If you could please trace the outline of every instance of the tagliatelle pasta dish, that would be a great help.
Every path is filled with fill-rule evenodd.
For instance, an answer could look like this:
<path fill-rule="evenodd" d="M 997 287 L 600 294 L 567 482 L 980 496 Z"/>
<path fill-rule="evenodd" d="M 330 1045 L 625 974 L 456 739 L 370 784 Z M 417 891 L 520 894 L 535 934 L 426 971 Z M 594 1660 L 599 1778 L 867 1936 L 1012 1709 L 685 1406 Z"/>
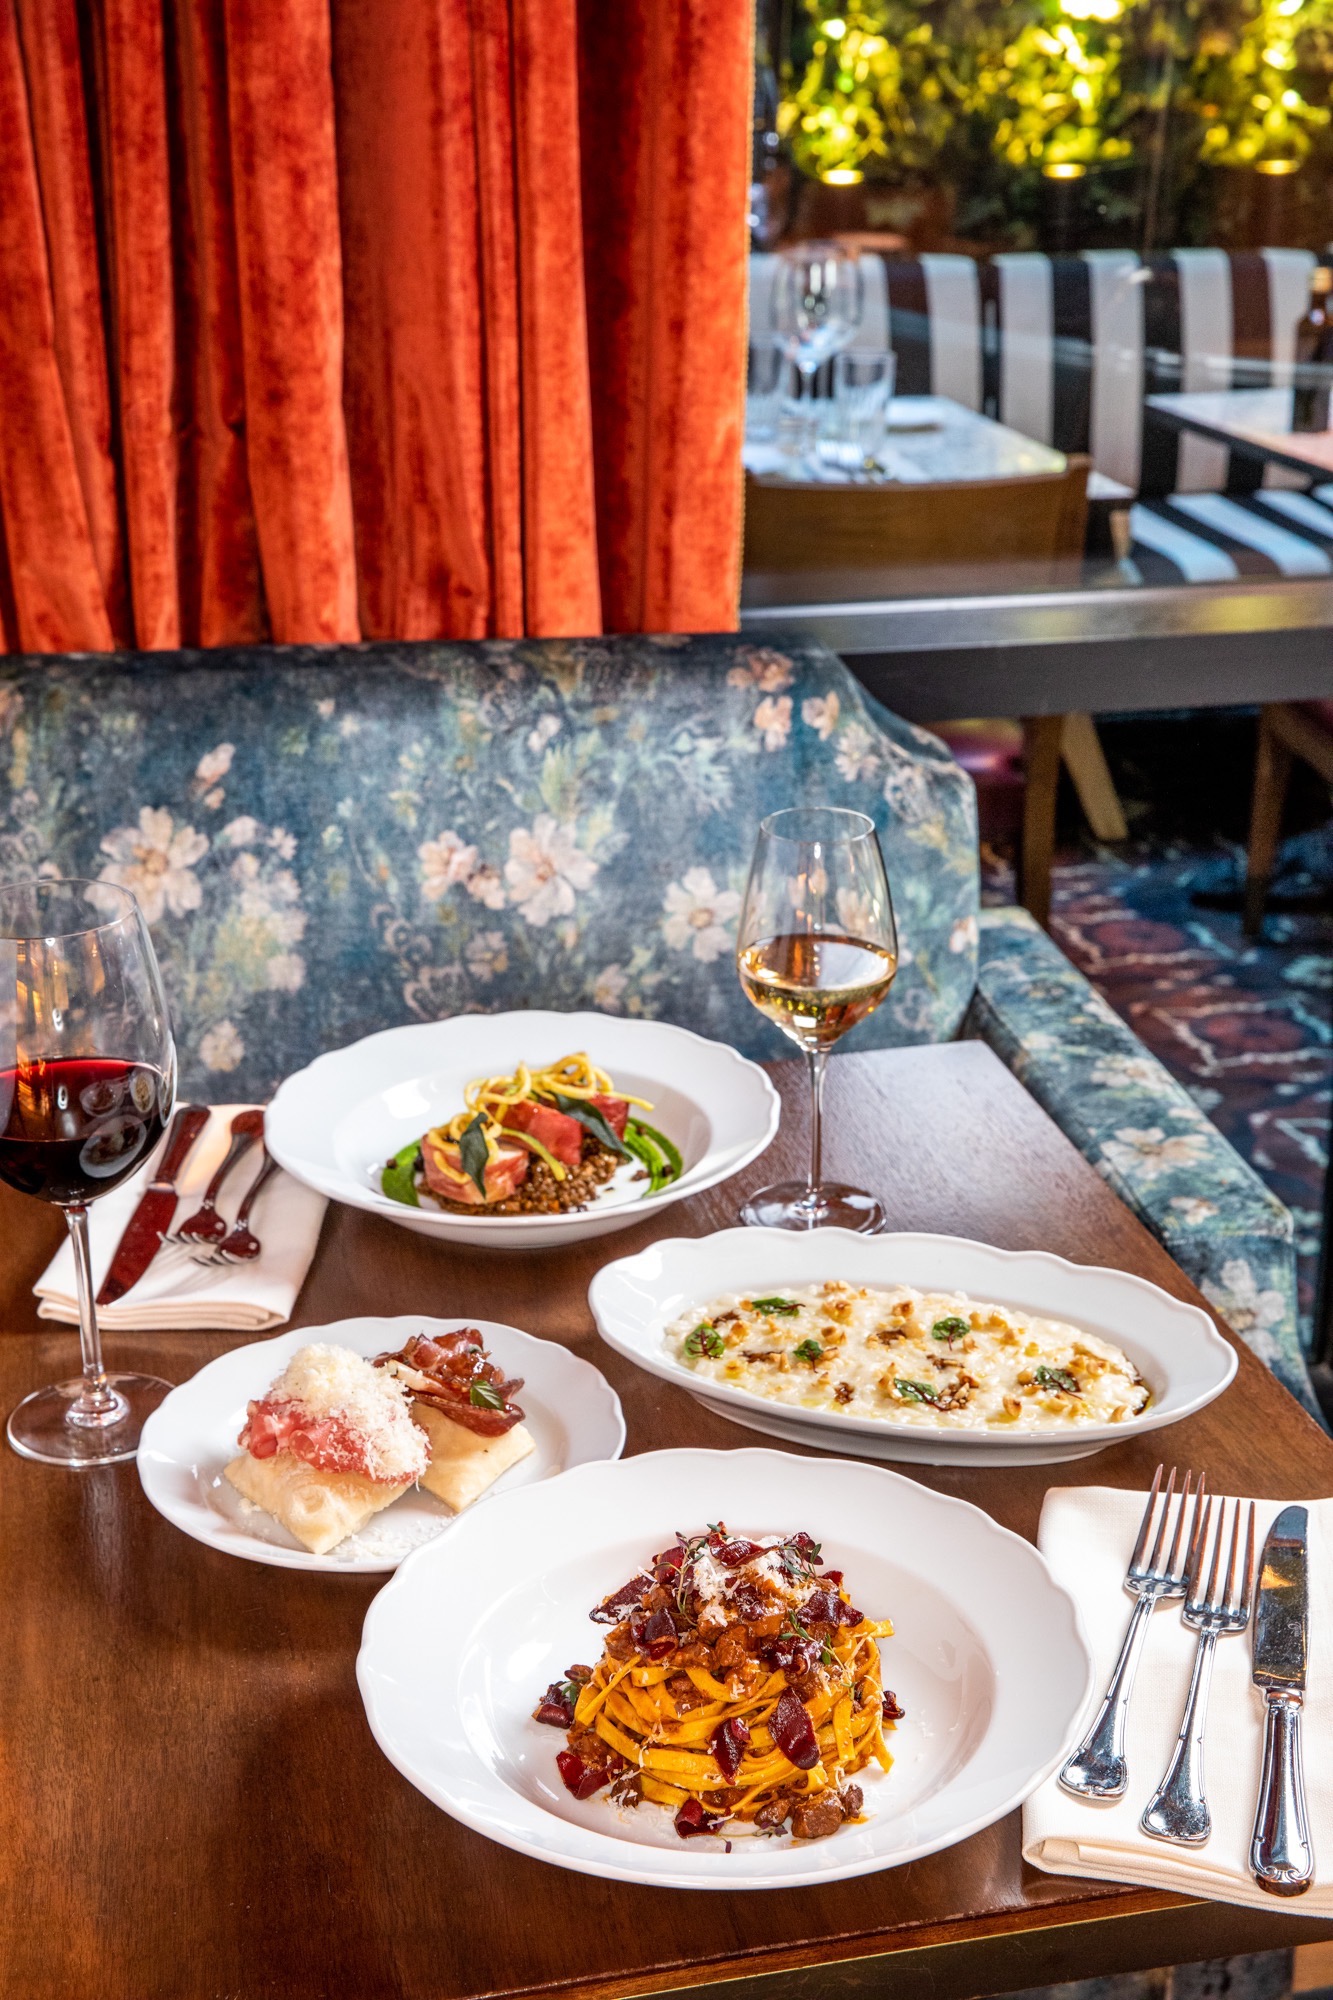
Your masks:
<path fill-rule="evenodd" d="M 581 1800 L 605 1788 L 617 1807 L 667 1807 L 681 1838 L 723 1833 L 789 1833 L 798 1840 L 824 1837 L 863 1816 L 863 1789 L 849 1781 L 872 1763 L 887 1771 L 892 1762 L 884 1734 L 904 1712 L 882 1684 L 878 1640 L 892 1633 L 890 1621 L 867 1619 L 849 1598 L 840 1570 L 820 1568 L 820 1545 L 803 1532 L 762 1542 L 732 1535 L 722 1523 L 675 1541 L 589 1614 L 611 1628 L 596 1666 L 575 1665 L 547 1690 L 534 1719 L 566 1731 L 566 1747 L 555 1759 L 565 1787 Z"/>
<path fill-rule="evenodd" d="M 682 1363 L 701 1378 L 802 1408 L 922 1427 L 1024 1431 L 1119 1423 L 1142 1413 L 1151 1401 L 1151 1389 L 1128 1356 L 1114 1344 L 1075 1327 L 1014 1308 L 985 1304 L 955 1292 L 920 1292 L 908 1286 L 857 1286 L 833 1280 L 768 1294 L 726 1294 L 680 1315 L 666 1331 L 666 1344 Z"/>
<path fill-rule="evenodd" d="M 683 1159 L 673 1141 L 638 1115 L 654 1109 L 646 1100 L 618 1093 L 610 1074 L 579 1052 L 534 1069 L 521 1062 L 514 1074 L 473 1079 L 464 1089 L 465 1109 L 401 1149 L 382 1169 L 379 1186 L 387 1196 L 408 1206 L 435 1205 L 447 1211 L 501 1216 L 568 1213 L 590 1206 L 621 1166 L 632 1165 L 645 1194 L 654 1193 L 684 1173 Z"/>

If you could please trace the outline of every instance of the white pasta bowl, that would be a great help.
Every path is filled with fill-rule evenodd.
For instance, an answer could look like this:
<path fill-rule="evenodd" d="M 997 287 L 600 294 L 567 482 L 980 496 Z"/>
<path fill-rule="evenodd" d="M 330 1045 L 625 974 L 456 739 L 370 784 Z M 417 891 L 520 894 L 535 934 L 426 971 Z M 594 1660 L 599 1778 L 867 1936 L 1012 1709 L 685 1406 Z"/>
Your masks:
<path fill-rule="evenodd" d="M 1203 1310 L 1172 1297 L 1152 1282 L 1120 1270 L 1080 1265 L 1046 1252 L 1012 1252 L 963 1238 L 919 1232 L 867 1236 L 831 1229 L 806 1233 L 738 1228 L 699 1239 L 672 1238 L 602 1267 L 590 1286 L 590 1306 L 603 1340 L 637 1365 L 689 1391 L 710 1409 L 740 1425 L 813 1446 L 873 1457 L 937 1464 L 1049 1464 L 1087 1455 L 1142 1432 L 1162 1428 L 1193 1414 L 1223 1392 L 1237 1371 L 1237 1355 Z M 993 1426 L 973 1430 L 919 1425 L 780 1403 L 738 1385 L 700 1377 L 667 1346 L 666 1331 L 680 1315 L 724 1293 L 763 1293 L 835 1279 L 858 1285 L 906 1284 L 923 1291 L 961 1291 L 976 1300 L 1070 1323 L 1123 1349 L 1152 1390 L 1145 1412 L 1116 1423 L 1080 1423 L 1056 1430 Z"/>
<path fill-rule="evenodd" d="M 372 1212 L 409 1229 L 450 1242 L 501 1249 L 549 1248 L 623 1229 L 736 1173 L 766 1148 L 777 1131 L 780 1107 L 776 1091 L 764 1071 L 729 1047 L 672 1025 L 597 1014 L 532 1011 L 467 1016 L 385 1030 L 318 1059 L 283 1082 L 266 1114 L 267 1148 L 289 1173 L 333 1200 Z M 382 1193 L 379 1176 L 387 1160 L 415 1138 L 464 1109 L 464 1087 L 475 1079 L 548 1064 L 580 1049 L 611 1075 L 618 1090 L 652 1102 L 651 1122 L 676 1144 L 684 1159 L 683 1175 L 652 1195 L 634 1177 L 637 1161 L 620 1170 L 587 1209 L 567 1214 L 504 1216 L 462 1214 L 403 1204 Z"/>
<path fill-rule="evenodd" d="M 449 1535 L 411 1556 L 368 1609 L 356 1674 L 371 1729 L 383 1753 L 412 1784 L 452 1817 L 509 1848 L 576 1872 L 665 1887 L 727 1890 L 796 1887 L 866 1874 L 944 1849 L 1019 1806 L 1058 1764 L 1089 1696 L 1093 1665 L 1076 1609 L 1036 1549 L 968 1503 L 936 1493 L 884 1467 L 746 1448 L 738 1451 L 672 1450 L 571 1470 L 550 1487 L 497 1496 L 480 1517 L 463 1516 Z M 756 1538 L 804 1530 L 822 1543 L 822 1562 L 839 1566 L 866 1617 L 893 1619 L 894 1636 L 880 1641 L 883 1678 L 906 1712 L 889 1739 L 894 1767 L 855 1775 L 865 1794 L 865 1818 L 819 1841 L 745 1835 L 680 1840 L 663 1808 L 617 1809 L 603 1792 L 579 1802 L 562 1785 L 555 1762 L 565 1737 L 531 1716 L 546 1686 L 575 1662 L 595 1662 L 607 1629 L 589 1623 L 588 1611 L 682 1530 L 714 1521 Z"/>

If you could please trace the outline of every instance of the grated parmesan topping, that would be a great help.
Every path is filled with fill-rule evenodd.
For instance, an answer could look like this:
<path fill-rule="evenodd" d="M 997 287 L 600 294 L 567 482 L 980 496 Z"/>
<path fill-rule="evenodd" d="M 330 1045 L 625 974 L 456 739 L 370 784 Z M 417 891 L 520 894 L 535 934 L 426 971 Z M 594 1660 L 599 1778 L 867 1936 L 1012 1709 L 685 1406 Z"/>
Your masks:
<path fill-rule="evenodd" d="M 795 1585 L 783 1568 L 778 1552 L 780 1540 L 770 1545 L 763 1554 L 732 1568 L 724 1567 L 706 1548 L 694 1557 L 690 1566 L 690 1582 L 698 1597 L 698 1617 L 700 1626 L 728 1623 L 733 1615 L 729 1607 L 730 1594 L 745 1580 L 766 1585 L 792 1606 L 798 1606 L 809 1592 L 810 1584 Z"/>
<path fill-rule="evenodd" d="M 349 1349 L 316 1342 L 297 1351 L 268 1392 L 268 1398 L 294 1401 L 314 1421 L 339 1418 L 362 1442 L 368 1477 L 388 1484 L 416 1479 L 427 1469 L 430 1457 L 428 1439 L 410 1415 L 410 1396 L 398 1381 Z"/>

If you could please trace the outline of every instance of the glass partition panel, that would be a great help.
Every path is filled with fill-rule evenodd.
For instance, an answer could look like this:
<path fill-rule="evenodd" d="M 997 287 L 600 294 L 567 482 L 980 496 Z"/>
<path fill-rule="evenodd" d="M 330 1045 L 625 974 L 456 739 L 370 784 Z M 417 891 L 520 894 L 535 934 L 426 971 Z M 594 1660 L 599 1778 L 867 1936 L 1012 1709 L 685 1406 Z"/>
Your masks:
<path fill-rule="evenodd" d="M 781 0 L 760 0 L 757 44 L 744 600 L 746 607 L 1058 589 L 1140 590 L 1333 577 L 1333 434 L 1328 430 L 1333 308 L 1333 0 Z"/>

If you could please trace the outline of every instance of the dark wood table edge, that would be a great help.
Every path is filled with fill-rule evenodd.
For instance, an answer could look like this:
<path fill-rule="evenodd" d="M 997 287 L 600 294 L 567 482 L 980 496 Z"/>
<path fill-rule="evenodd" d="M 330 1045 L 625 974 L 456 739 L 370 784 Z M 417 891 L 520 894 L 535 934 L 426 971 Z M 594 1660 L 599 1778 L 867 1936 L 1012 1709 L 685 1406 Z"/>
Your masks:
<path fill-rule="evenodd" d="M 1033 1926 L 1029 1913 L 1017 1912 L 981 1937 L 969 1935 L 967 1926 L 945 1926 L 938 1935 L 883 1950 L 866 1950 L 866 1938 L 848 1937 L 816 1959 L 785 1950 L 719 1966 L 700 1980 L 698 1965 L 627 1980 L 507 1989 L 495 2000 L 524 2000 L 525 1993 L 558 1994 L 561 2000 L 631 2000 L 651 1994 L 726 1996 L 726 2000 L 855 2000 L 892 1982 L 893 2000 L 973 2000 L 1067 1982 L 1094 1938 L 1101 1978 L 1330 1940 L 1333 1927 L 1327 1920 L 1299 1917 L 1287 1907 L 1266 1910 L 1131 1889 L 1103 1913 L 1063 1916 L 1058 1909 L 1043 1911 L 1041 1924 Z"/>

